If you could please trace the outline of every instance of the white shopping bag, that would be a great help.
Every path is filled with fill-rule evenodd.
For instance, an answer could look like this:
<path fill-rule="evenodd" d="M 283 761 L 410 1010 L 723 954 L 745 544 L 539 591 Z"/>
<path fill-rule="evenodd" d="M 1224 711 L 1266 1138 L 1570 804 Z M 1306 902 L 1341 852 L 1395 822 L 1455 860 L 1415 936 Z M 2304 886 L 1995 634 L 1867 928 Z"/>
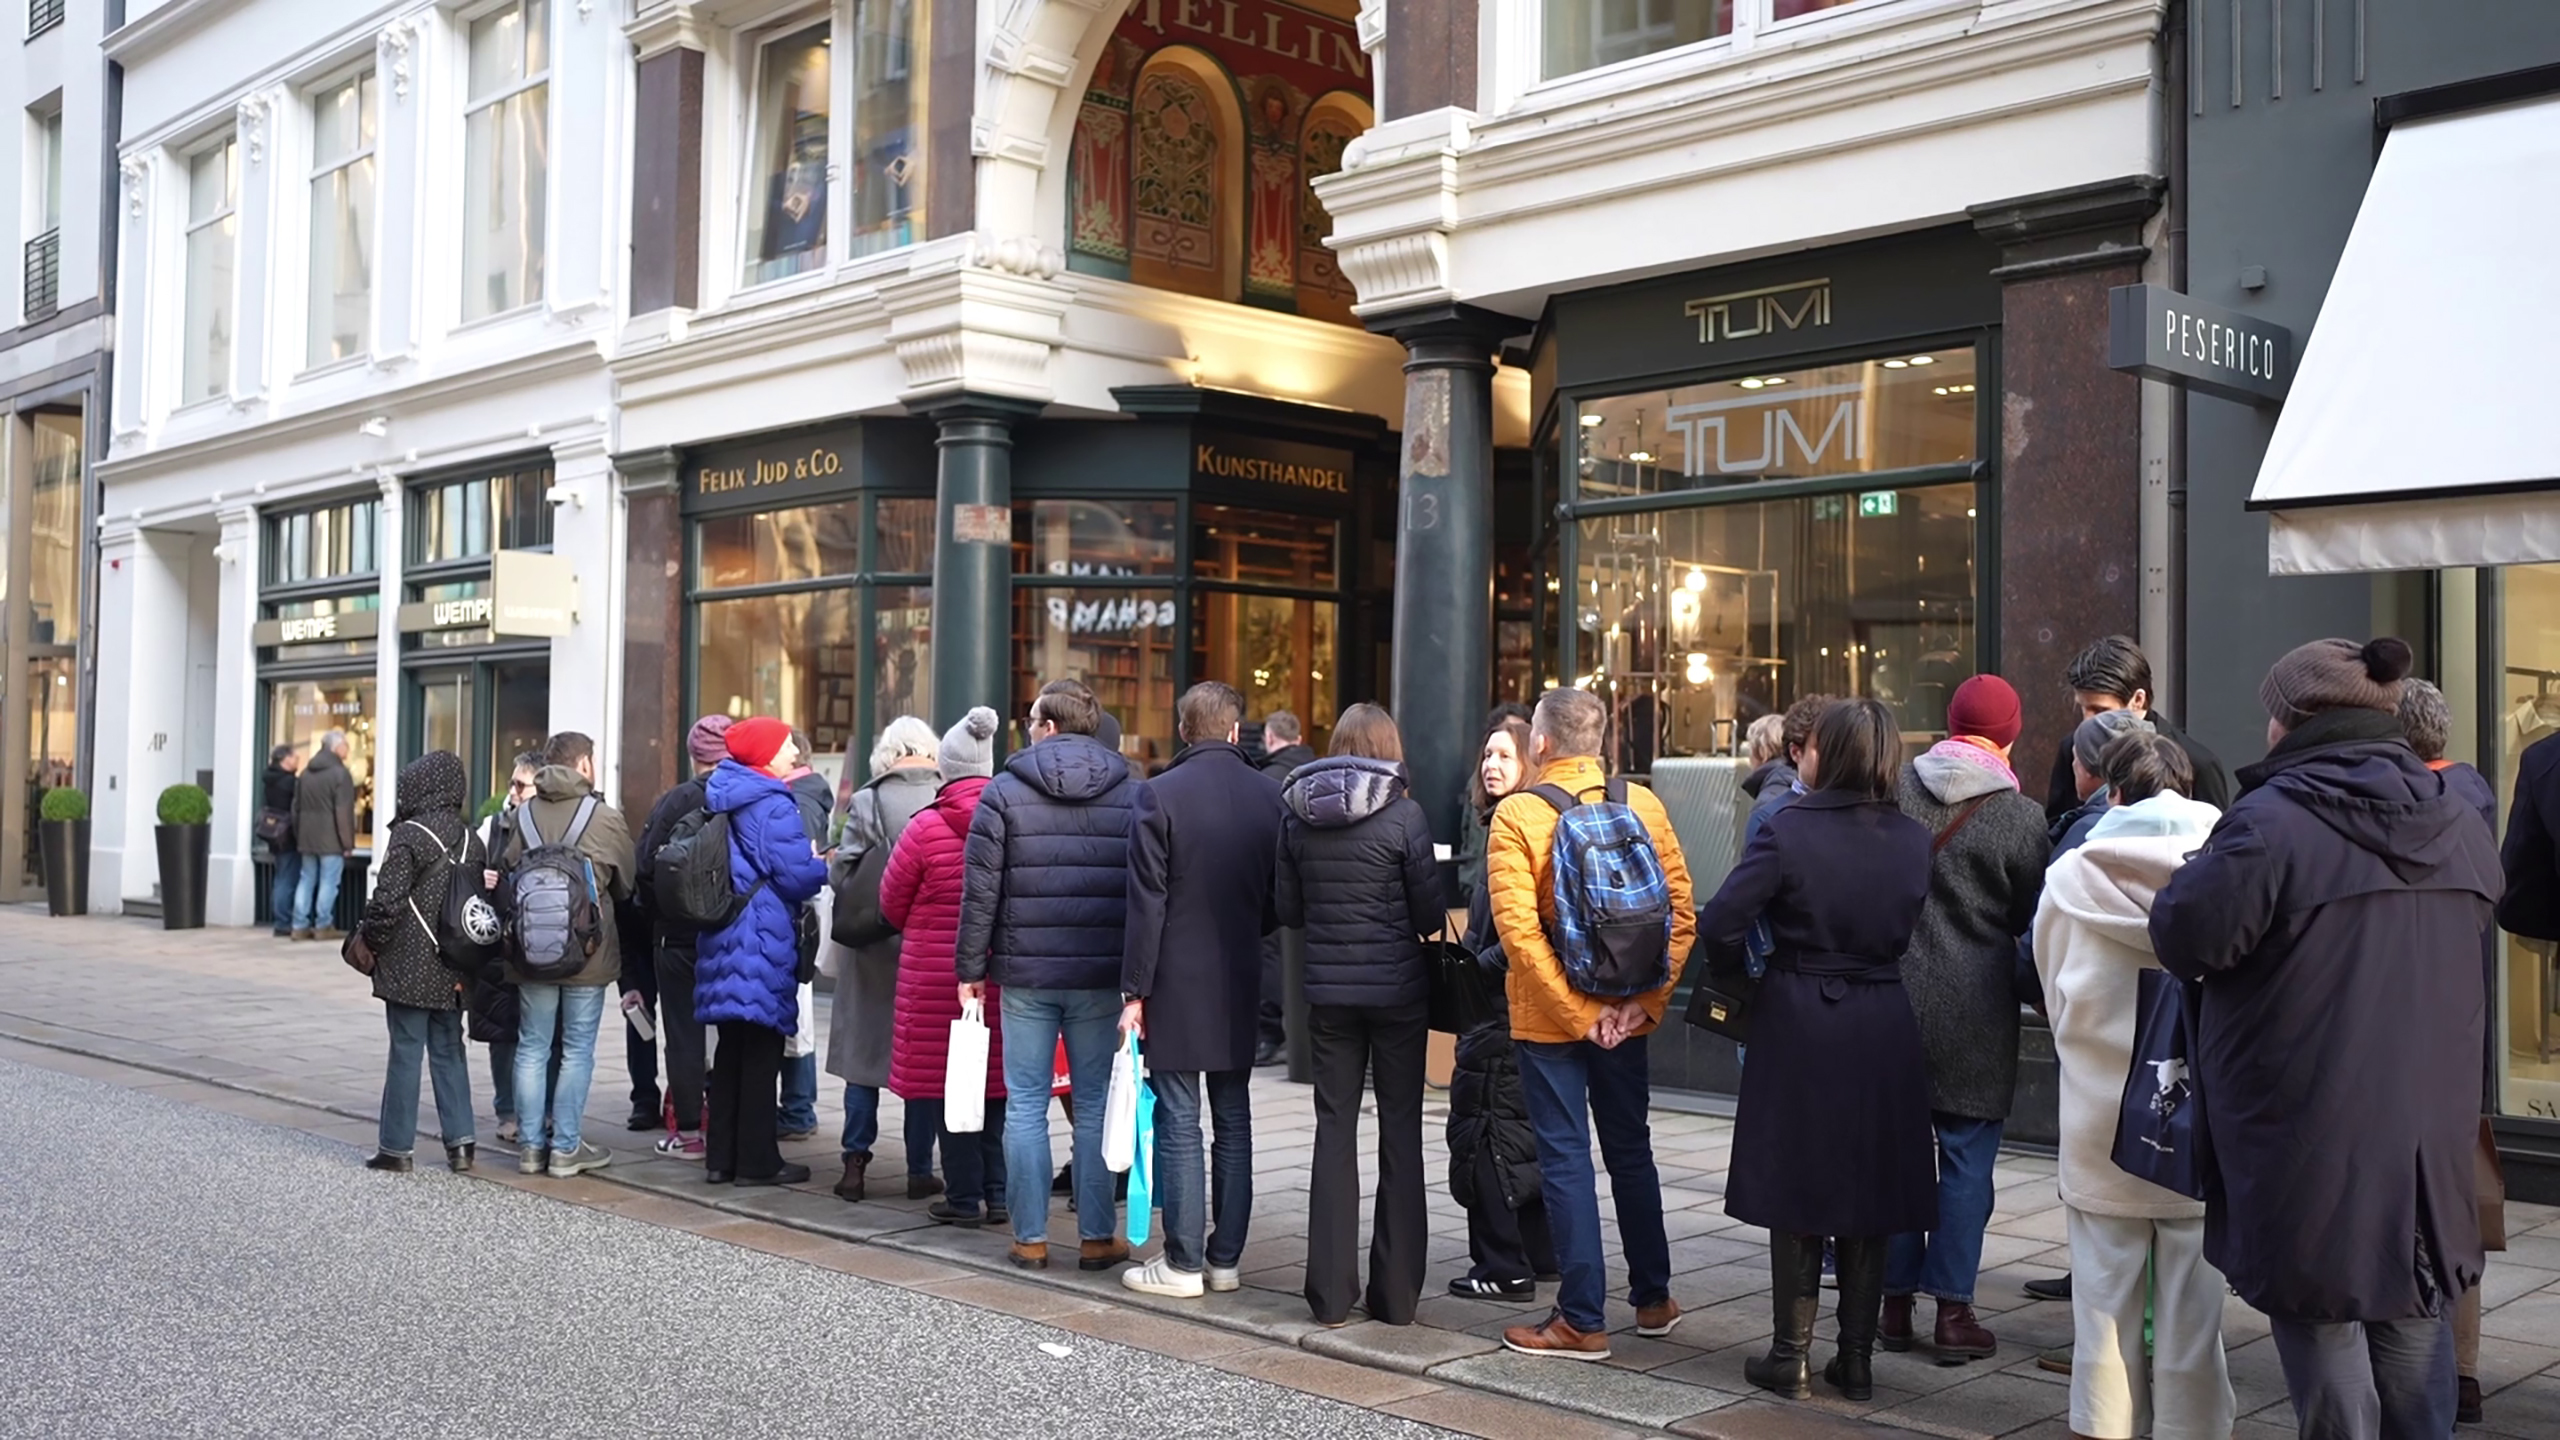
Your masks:
<path fill-rule="evenodd" d="M 975 999 L 963 1000 L 962 1015 L 950 1024 L 944 1087 L 944 1128 L 953 1133 L 977 1133 L 983 1131 L 990 1042 L 988 1029 L 984 1022 L 981 1002 Z"/>
<path fill-rule="evenodd" d="M 815 960 L 815 968 L 819 974 L 841 980 L 850 972 L 844 961 L 850 953 L 832 937 L 834 900 L 833 887 L 822 887 L 810 904 L 816 919 L 819 942 Z"/>
<path fill-rule="evenodd" d="M 1129 1171 L 1137 1158 L 1138 1096 L 1142 1068 L 1136 1035 L 1128 1034 L 1114 1058 L 1104 1114 L 1103 1158 L 1106 1167 L 1117 1174 Z"/>
<path fill-rule="evenodd" d="M 797 991 L 797 1016 L 794 1034 L 785 1038 L 784 1055 L 788 1058 L 797 1058 L 815 1055 L 818 1050 L 814 1011 L 814 987 L 809 984 L 801 984 Z"/>

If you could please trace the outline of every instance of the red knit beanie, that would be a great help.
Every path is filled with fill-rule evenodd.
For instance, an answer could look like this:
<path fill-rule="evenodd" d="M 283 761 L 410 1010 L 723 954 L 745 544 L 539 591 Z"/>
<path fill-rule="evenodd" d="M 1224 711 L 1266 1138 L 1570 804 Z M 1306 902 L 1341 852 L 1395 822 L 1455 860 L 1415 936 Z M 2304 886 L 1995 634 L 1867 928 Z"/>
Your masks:
<path fill-rule="evenodd" d="M 763 769 L 769 766 L 790 735 L 789 726 L 779 719 L 759 716 L 737 721 L 728 728 L 724 737 L 729 756 L 750 768 Z"/>
<path fill-rule="evenodd" d="M 1946 712 L 1951 735 L 1977 737 L 2001 748 L 2013 744 L 2022 730 L 2021 704 L 2017 693 L 2005 680 L 1993 675 L 1976 675 L 1962 682 L 1953 693 Z"/>

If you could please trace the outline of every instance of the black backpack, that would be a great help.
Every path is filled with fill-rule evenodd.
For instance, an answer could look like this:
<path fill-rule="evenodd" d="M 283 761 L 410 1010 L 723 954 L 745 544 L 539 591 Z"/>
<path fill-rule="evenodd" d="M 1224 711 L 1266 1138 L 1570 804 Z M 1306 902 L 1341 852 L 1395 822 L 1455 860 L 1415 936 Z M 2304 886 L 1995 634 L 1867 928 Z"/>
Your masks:
<path fill-rule="evenodd" d="M 736 893 L 731 876 L 731 824 L 727 813 L 698 808 L 676 821 L 650 863 L 657 914 L 663 919 L 707 933 L 724 928 L 733 922 L 749 898 Z"/>
<path fill-rule="evenodd" d="M 599 894 L 592 862 L 577 848 L 601 803 L 594 795 L 583 796 L 564 835 L 555 843 L 542 839 L 528 803 L 516 810 L 516 825 L 525 850 L 502 875 L 497 902 L 506 959 L 525 976 L 536 983 L 559 983 L 577 974 L 600 946 L 603 935 Z"/>
<path fill-rule="evenodd" d="M 452 858 L 452 867 L 442 908 L 438 938 L 440 959 L 446 968 L 476 978 L 486 973 L 487 964 L 498 958 L 504 930 L 492 891 L 484 880 L 484 871 L 490 868 L 487 850 L 477 826 L 466 829 L 461 845 Z"/>

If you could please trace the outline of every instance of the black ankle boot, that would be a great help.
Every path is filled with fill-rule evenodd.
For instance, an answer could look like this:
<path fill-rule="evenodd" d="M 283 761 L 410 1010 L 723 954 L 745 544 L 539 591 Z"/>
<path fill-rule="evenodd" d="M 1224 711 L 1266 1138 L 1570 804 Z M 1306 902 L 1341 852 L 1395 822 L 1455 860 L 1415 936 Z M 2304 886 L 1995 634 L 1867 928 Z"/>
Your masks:
<path fill-rule="evenodd" d="M 1811 1397 L 1810 1344 L 1818 1306 L 1822 1237 L 1773 1232 L 1770 1237 L 1773 1338 L 1767 1355 L 1745 1361 L 1745 1375 L 1753 1385 L 1797 1400 Z"/>
<path fill-rule="evenodd" d="M 1824 1379 L 1851 1401 L 1867 1401 L 1873 1396 L 1872 1357 L 1883 1299 L 1882 1291 L 1887 1241 L 1881 1237 L 1836 1240 L 1835 1267 L 1838 1280 L 1839 1351 L 1824 1371 Z"/>

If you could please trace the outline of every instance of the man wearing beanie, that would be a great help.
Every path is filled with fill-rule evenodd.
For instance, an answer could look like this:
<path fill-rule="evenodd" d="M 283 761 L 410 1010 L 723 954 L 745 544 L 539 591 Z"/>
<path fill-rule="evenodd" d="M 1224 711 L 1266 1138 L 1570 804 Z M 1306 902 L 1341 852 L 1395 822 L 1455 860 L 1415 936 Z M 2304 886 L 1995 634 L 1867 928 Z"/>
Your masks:
<path fill-rule="evenodd" d="M 637 847 L 637 903 L 654 931 L 653 958 L 661 1012 L 660 1027 L 666 1052 L 667 1095 L 672 1104 L 674 1132 L 658 1143 L 659 1152 L 681 1159 L 699 1159 L 702 1153 L 701 1117 L 707 1048 L 705 1030 L 694 1014 L 694 984 L 699 933 L 690 926 L 656 912 L 654 859 L 680 821 L 705 808 L 705 780 L 726 754 L 725 737 L 732 717 L 717 713 L 701 716 L 688 731 L 686 746 L 695 773 L 660 797 L 648 812 Z"/>
<path fill-rule="evenodd" d="M 1926 1050 L 1939 1161 L 1937 1230 L 1895 1237 L 1887 1249 L 1878 1342 L 1889 1351 L 1913 1347 L 1915 1295 L 1924 1291 L 1936 1301 L 1932 1344 L 1942 1365 L 1996 1355 L 1997 1342 L 1972 1310 L 1984 1239 L 1994 1200 L 1993 1168 L 2016 1085 L 2018 1043 L 2017 937 L 2032 926 L 2050 850 L 2043 807 L 2022 794 L 2007 757 L 2023 726 L 2019 695 L 1999 676 L 1977 675 L 1957 686 L 1947 706 L 1950 736 L 1904 765 L 1897 803 L 1934 835 L 1930 897 L 1900 968 Z"/>
<path fill-rule="evenodd" d="M 2192 1070 L 2218 1173 L 2206 1207 L 2205 1253 L 2247 1303 L 2268 1315 L 2303 1440 L 2442 1437 L 2452 1431 L 2457 1395 L 2450 1311 L 2481 1275 L 2482 1251 L 2473 1180 L 2486 997 L 2478 947 L 2501 884 L 2495 846 L 2484 818 L 2412 751 L 2396 713 L 2412 653 L 2403 641 L 2316 640 L 2283 656 L 2261 684 L 2270 752 L 2239 773 L 2241 793 L 2201 849 L 2158 895 L 2148 926 L 2162 966 L 2191 984 Z"/>

